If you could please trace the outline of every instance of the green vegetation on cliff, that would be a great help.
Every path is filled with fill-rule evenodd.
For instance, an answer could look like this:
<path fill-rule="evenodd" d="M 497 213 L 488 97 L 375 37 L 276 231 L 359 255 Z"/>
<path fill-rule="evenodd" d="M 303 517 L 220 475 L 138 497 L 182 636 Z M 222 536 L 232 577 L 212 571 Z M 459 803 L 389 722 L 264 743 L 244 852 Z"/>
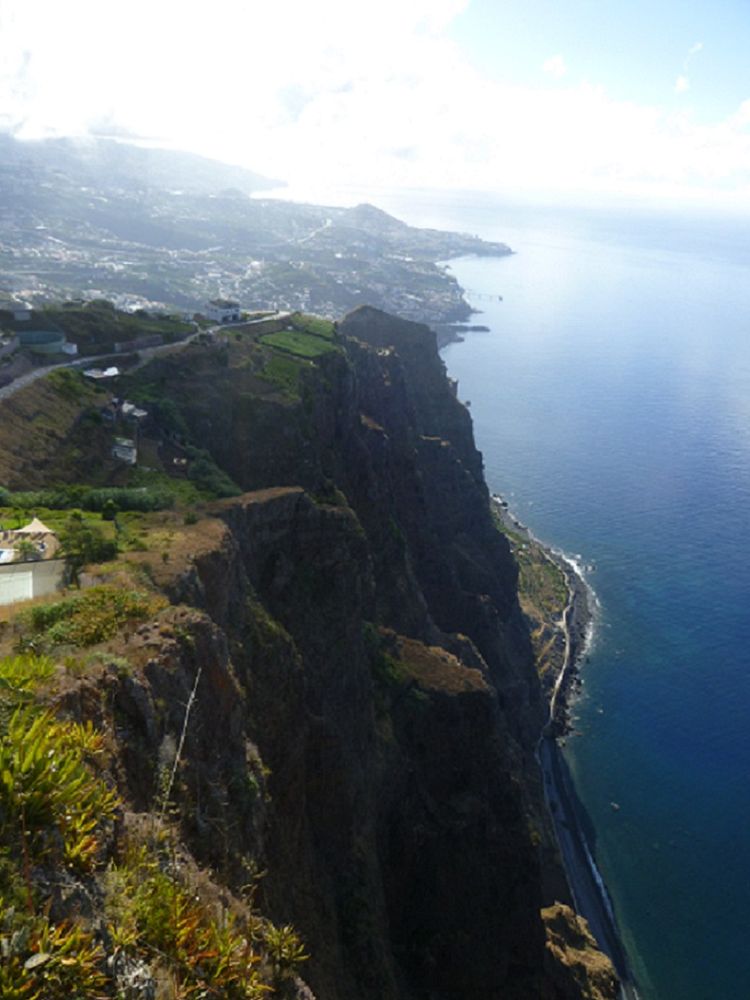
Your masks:
<path fill-rule="evenodd" d="M 334 345 L 319 337 L 300 331 L 289 330 L 265 335 L 261 338 L 261 343 L 306 359 L 314 359 L 335 349 Z"/>
<path fill-rule="evenodd" d="M 194 331 L 192 325 L 174 317 L 166 316 L 153 317 L 142 311 L 133 314 L 116 309 L 111 302 L 104 300 L 94 300 L 80 305 L 69 303 L 62 306 L 46 306 L 40 314 L 43 318 L 61 328 L 71 342 L 76 343 L 82 353 L 92 353 L 91 348 L 106 350 L 116 343 L 133 341 L 146 337 L 160 337 L 167 341 L 179 340 Z"/>
<path fill-rule="evenodd" d="M 570 598 L 567 580 L 563 569 L 549 554 L 545 547 L 526 531 L 516 526 L 507 511 L 500 511 L 493 500 L 491 511 L 494 523 L 499 531 L 508 539 L 519 570 L 518 586 L 519 602 L 528 623 L 538 673 L 547 692 L 551 689 L 563 665 L 565 657 L 565 637 L 562 619 Z"/>

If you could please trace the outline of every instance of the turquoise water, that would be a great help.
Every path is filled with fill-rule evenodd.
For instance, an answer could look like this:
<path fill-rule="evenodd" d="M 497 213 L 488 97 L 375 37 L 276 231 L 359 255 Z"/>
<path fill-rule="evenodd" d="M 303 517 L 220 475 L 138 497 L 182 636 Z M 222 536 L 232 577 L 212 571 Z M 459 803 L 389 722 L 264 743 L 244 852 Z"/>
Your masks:
<path fill-rule="evenodd" d="M 577 731 L 566 752 L 582 799 L 597 831 L 596 851 L 644 997 L 662 1000 L 731 1000 L 750 996 L 750 957 L 744 923 L 750 885 L 750 255 L 750 241 L 741 225 L 724 220 L 542 213 L 469 202 L 462 204 L 391 206 L 412 221 L 449 225 L 508 241 L 518 255 L 503 260 L 462 260 L 451 265 L 461 284 L 472 291 L 491 333 L 473 333 L 443 354 L 471 410 L 491 489 L 500 491 L 538 536 L 595 566 L 589 577 L 601 603 L 594 646 L 584 669 L 584 694 L 575 709 Z M 503 302 L 480 300 L 476 293 L 502 294 Z"/>

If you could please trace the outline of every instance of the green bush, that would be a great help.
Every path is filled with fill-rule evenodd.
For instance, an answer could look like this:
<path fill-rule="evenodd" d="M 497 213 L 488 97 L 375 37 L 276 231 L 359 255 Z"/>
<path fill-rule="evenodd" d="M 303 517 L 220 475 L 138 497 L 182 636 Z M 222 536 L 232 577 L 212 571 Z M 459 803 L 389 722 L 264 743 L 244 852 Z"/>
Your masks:
<path fill-rule="evenodd" d="M 3 906 L 4 900 L 0 896 L 0 912 L 5 911 L 3 926 L 3 960 L 0 964 L 0 997 L 8 1000 L 101 1000 L 107 979 L 101 968 L 105 956 L 103 948 L 95 942 L 91 933 L 75 923 L 53 924 L 47 916 L 37 917 Z"/>
<path fill-rule="evenodd" d="M 105 562 L 115 558 L 118 550 L 116 541 L 106 538 L 99 527 L 84 520 L 80 512 L 73 511 L 60 532 L 61 551 L 64 555 L 73 582 L 78 583 L 80 570 L 87 564 Z"/>
<path fill-rule="evenodd" d="M 114 521 L 119 510 L 119 506 L 115 500 L 111 498 L 108 498 L 103 505 L 101 510 L 102 516 L 102 520 L 109 521 Z"/>
<path fill-rule="evenodd" d="M 113 941 L 127 953 L 144 954 L 164 968 L 181 997 L 221 997 L 227 1000 L 258 1000 L 269 995 L 269 986 L 257 940 L 261 931 L 261 922 L 252 915 L 243 923 L 225 913 L 219 923 L 214 912 L 172 875 L 163 870 L 158 861 L 142 850 L 108 873 L 107 905 L 112 919 L 110 925 Z"/>
<path fill-rule="evenodd" d="M 100 847 L 97 831 L 113 817 L 118 806 L 117 796 L 89 770 L 86 760 L 102 749 L 101 739 L 91 727 L 57 720 L 48 712 L 40 712 L 35 706 L 21 705 L 14 711 L 0 740 L 0 840 L 18 855 L 31 858 L 37 862 L 49 861 L 68 865 L 80 871 L 91 870 Z"/>
<path fill-rule="evenodd" d="M 43 683 L 51 678 L 54 673 L 54 662 L 47 657 L 30 654 L 21 654 L 16 656 L 0 658 L 0 695 L 12 702 L 34 690 L 38 684 Z"/>
<path fill-rule="evenodd" d="M 96 644 L 112 637 L 126 624 L 141 622 L 153 617 L 167 603 L 165 598 L 147 592 L 121 590 L 107 583 L 55 602 L 36 605 L 20 614 L 16 620 L 29 630 L 33 642 L 49 646 L 64 644 L 85 647 Z M 28 643 L 28 638 L 21 641 Z"/>
<path fill-rule="evenodd" d="M 77 403 L 85 399 L 92 391 L 85 381 L 82 373 L 69 368 L 54 370 L 47 376 L 47 380 L 63 398 Z"/>
<path fill-rule="evenodd" d="M 240 495 L 242 491 L 220 468 L 207 451 L 190 446 L 186 448 L 186 453 L 189 459 L 189 466 L 188 477 L 201 491 L 213 497 L 222 498 Z"/>
<path fill-rule="evenodd" d="M 118 510 L 148 512 L 169 509 L 175 504 L 175 492 L 166 484 L 158 487 L 115 487 L 95 488 L 79 485 L 60 486 L 42 490 L 11 492 L 0 489 L 0 506 L 12 506 L 25 510 L 44 508 L 55 510 L 68 510 L 78 508 L 88 511 L 96 512 L 103 511 L 110 500 L 117 505 Z"/>
<path fill-rule="evenodd" d="M 261 372 L 261 377 L 282 390 L 285 394 L 295 397 L 299 396 L 301 376 L 305 368 L 309 366 L 308 362 L 287 355 L 275 353 L 269 360 Z"/>

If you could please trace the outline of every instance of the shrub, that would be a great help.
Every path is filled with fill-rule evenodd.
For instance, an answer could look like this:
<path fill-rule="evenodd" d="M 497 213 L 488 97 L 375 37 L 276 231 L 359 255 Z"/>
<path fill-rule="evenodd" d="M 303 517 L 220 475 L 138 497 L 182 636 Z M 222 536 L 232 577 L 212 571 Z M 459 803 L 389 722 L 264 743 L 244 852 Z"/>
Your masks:
<path fill-rule="evenodd" d="M 274 978 L 277 982 L 294 976 L 297 970 L 298 965 L 309 957 L 305 952 L 304 947 L 299 937 L 291 925 L 280 926 L 270 925 L 265 929 L 264 940 L 269 958 L 272 963 Z"/>
<path fill-rule="evenodd" d="M 0 694 L 14 701 L 34 690 L 38 684 L 43 683 L 51 678 L 55 669 L 53 661 L 47 657 L 27 653 L 0 659 Z"/>
<path fill-rule="evenodd" d="M 64 485 L 43 490 L 10 493 L 0 488 L 0 506 L 13 506 L 26 510 L 34 508 L 46 508 L 54 510 L 66 510 L 77 508 L 89 511 L 103 511 L 111 501 L 121 511 L 134 511 L 147 512 L 168 509 L 174 505 L 174 493 L 167 485 L 156 487 L 118 487 L 96 488 L 79 485 Z"/>
<path fill-rule="evenodd" d="M 240 489 L 215 462 L 207 451 L 190 446 L 185 450 L 190 460 L 188 475 L 189 479 L 203 492 L 212 496 L 221 498 L 235 496 L 241 493 Z"/>
<path fill-rule="evenodd" d="M 254 941 L 257 921 L 252 916 L 244 925 L 227 913 L 219 922 L 211 909 L 169 873 L 161 869 L 158 860 L 141 851 L 127 859 L 125 864 L 108 872 L 107 904 L 112 920 L 110 930 L 114 941 L 128 953 L 144 951 L 150 957 L 156 953 L 183 997 L 222 997 L 226 1000 L 257 1000 L 269 994 L 262 968 L 262 957 Z"/>
<path fill-rule="evenodd" d="M 53 925 L 47 917 L 33 918 L 19 914 L 10 909 L 3 926 L 3 960 L 0 964 L 0 996 L 7 1000 L 100 1000 L 106 977 L 101 970 L 104 953 L 100 945 L 94 943 L 92 935 L 77 924 L 67 923 Z"/>
<path fill-rule="evenodd" d="M 275 353 L 268 361 L 261 373 L 261 377 L 281 390 L 287 395 L 298 398 L 300 390 L 300 380 L 305 367 L 309 367 L 309 362 L 289 356 Z"/>
<path fill-rule="evenodd" d="M 57 720 L 48 712 L 40 712 L 35 706 L 21 705 L 14 711 L 0 740 L 0 833 L 2 841 L 14 851 L 37 862 L 48 861 L 66 864 L 80 871 L 91 870 L 99 849 L 98 829 L 113 817 L 118 805 L 117 795 L 89 771 L 86 760 L 101 750 L 101 739 L 91 727 Z"/>
<path fill-rule="evenodd" d="M 110 497 L 104 503 L 101 510 L 102 516 L 102 520 L 109 521 L 114 521 L 119 510 L 119 507 L 116 501 Z"/>
<path fill-rule="evenodd" d="M 54 370 L 47 376 L 47 380 L 63 398 L 79 404 L 90 391 L 82 374 L 69 368 Z"/>
<path fill-rule="evenodd" d="M 154 615 L 167 604 L 166 598 L 146 592 L 122 590 L 106 583 L 89 589 L 82 593 L 52 603 L 37 605 L 20 614 L 18 618 L 22 625 L 29 627 L 34 637 L 47 645 L 69 644 L 81 647 L 87 647 L 111 638 L 124 625 L 146 620 Z"/>
<path fill-rule="evenodd" d="M 112 560 L 117 554 L 117 542 L 106 538 L 100 528 L 85 521 L 79 513 L 73 512 L 66 522 L 60 534 L 61 550 L 64 555 L 73 582 L 78 583 L 80 570 L 87 564 Z"/>

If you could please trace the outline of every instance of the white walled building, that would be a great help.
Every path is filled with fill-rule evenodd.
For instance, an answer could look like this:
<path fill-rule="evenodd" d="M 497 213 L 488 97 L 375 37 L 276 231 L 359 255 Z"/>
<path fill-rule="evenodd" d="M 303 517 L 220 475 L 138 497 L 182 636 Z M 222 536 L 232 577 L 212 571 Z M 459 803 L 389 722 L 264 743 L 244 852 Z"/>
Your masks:
<path fill-rule="evenodd" d="M 51 559 L 37 562 L 19 562 L 0 565 L 0 605 L 10 604 L 15 602 L 52 594 L 63 586 L 65 563 L 64 559 Z"/>
<path fill-rule="evenodd" d="M 208 319 L 218 323 L 238 322 L 241 318 L 240 305 L 237 301 L 222 299 L 216 299 L 208 301 L 205 308 L 205 314 Z"/>
<path fill-rule="evenodd" d="M 61 588 L 64 580 L 65 560 L 57 557 L 60 544 L 57 535 L 35 517 L 30 523 L 21 529 L 0 531 L 0 605 L 8 604 L 54 593 Z M 24 552 L 22 543 L 35 549 L 34 553 Z"/>

